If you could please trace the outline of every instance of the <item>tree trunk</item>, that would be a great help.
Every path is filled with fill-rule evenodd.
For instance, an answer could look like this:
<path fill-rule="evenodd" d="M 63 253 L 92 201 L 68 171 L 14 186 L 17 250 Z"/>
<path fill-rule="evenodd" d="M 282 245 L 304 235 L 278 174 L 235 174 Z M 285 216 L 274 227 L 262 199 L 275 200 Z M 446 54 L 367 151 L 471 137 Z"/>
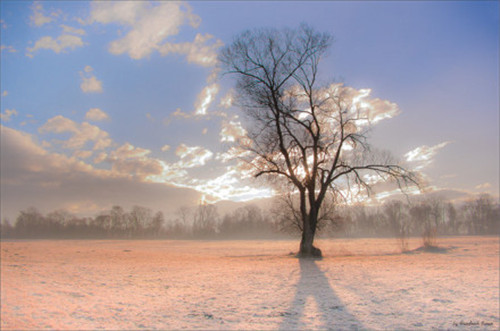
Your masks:
<path fill-rule="evenodd" d="M 317 220 L 311 219 L 311 216 L 314 217 L 314 215 L 309 215 L 304 218 L 303 225 L 302 237 L 300 245 L 300 250 L 297 256 L 301 258 L 308 257 L 322 257 L 322 253 L 320 249 L 317 248 L 313 245 L 316 228 Z"/>

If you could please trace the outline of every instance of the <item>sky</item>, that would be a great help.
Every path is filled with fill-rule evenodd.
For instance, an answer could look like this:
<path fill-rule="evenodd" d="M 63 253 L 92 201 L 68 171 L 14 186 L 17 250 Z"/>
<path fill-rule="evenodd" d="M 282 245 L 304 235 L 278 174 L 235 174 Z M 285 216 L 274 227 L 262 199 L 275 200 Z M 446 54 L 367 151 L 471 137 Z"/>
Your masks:
<path fill-rule="evenodd" d="M 272 1 L 115 2 L 67 1 L 0 1 L 1 58 L 0 62 L 1 160 L 1 218 L 14 219 L 20 210 L 34 206 L 45 212 L 60 209 L 83 215 L 93 215 L 114 205 L 130 206 L 139 205 L 170 213 L 182 206 L 194 206 L 201 202 L 236 202 L 261 201 L 273 196 L 273 189 L 253 180 L 231 157 L 235 141 L 245 133 L 245 123 L 239 109 L 234 105 L 234 80 L 217 69 L 217 52 L 242 31 L 259 27 L 293 28 L 303 22 L 334 37 L 332 48 L 322 63 L 322 79 L 343 83 L 364 95 L 367 101 L 387 100 L 397 109 L 373 127 L 369 139 L 375 147 L 389 151 L 409 167 L 423 173 L 427 191 L 445 199 L 465 199 L 484 192 L 499 197 L 499 1 L 373 1 Z"/>

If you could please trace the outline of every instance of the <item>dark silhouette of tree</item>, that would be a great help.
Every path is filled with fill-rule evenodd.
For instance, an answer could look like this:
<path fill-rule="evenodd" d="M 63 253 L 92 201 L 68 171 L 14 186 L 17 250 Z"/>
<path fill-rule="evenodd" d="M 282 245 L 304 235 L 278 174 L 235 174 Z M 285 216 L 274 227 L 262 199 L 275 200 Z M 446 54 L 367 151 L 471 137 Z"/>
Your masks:
<path fill-rule="evenodd" d="M 415 204 L 409 209 L 409 213 L 412 219 L 412 223 L 420 227 L 422 232 L 421 232 L 423 244 L 425 248 L 430 248 L 436 246 L 436 239 L 437 229 L 434 220 L 435 220 L 433 206 L 429 203 L 425 201 L 421 201 Z"/>
<path fill-rule="evenodd" d="M 0 238 L 10 238 L 15 236 L 15 229 L 8 219 L 3 219 L 1 224 L 0 225 Z"/>
<path fill-rule="evenodd" d="M 403 202 L 398 200 L 388 201 L 383 206 L 384 213 L 390 227 L 399 241 L 401 250 L 404 252 L 408 250 L 408 240 L 410 233 L 410 225 L 411 225 L 409 217 L 406 212 L 407 208 Z"/>
<path fill-rule="evenodd" d="M 385 179 L 392 178 L 401 183 L 416 182 L 415 177 L 388 157 L 371 153 L 367 142 L 366 123 L 370 121 L 368 110 L 359 108 L 354 102 L 351 90 L 340 84 L 324 85 L 319 84 L 319 64 L 333 41 L 330 35 L 317 32 L 303 24 L 297 29 L 260 29 L 244 32 L 236 37 L 233 43 L 224 48 L 220 54 L 219 59 L 226 72 L 236 76 L 236 86 L 239 104 L 251 121 L 246 139 L 240 139 L 240 145 L 249 155 L 244 159 L 254 168 L 256 177 L 264 176 L 275 182 L 284 193 L 292 192 L 298 196 L 298 210 L 302 232 L 299 256 L 321 256 L 321 251 L 313 245 L 322 207 L 328 192 L 339 195 L 345 188 L 351 192 L 369 189 L 370 183 L 365 175 L 372 172 Z"/>
<path fill-rule="evenodd" d="M 464 216 L 466 225 L 468 230 L 468 234 L 476 235 L 487 234 L 499 234 L 500 217 L 499 206 L 495 206 L 490 195 L 486 194 L 481 194 L 478 198 L 466 202 L 462 208 L 462 212 Z"/>
<path fill-rule="evenodd" d="M 21 211 L 19 215 L 16 220 L 15 229 L 16 227 L 16 233 L 22 237 L 31 238 L 42 237 L 46 232 L 44 226 L 45 218 L 35 207 L 30 207 L 25 210 Z"/>
<path fill-rule="evenodd" d="M 193 229 L 193 235 L 196 237 L 206 237 L 213 236 L 217 232 L 217 228 L 219 217 L 218 211 L 216 206 L 212 204 L 200 204 L 197 209 L 194 216 Z"/>
<path fill-rule="evenodd" d="M 220 233 L 220 237 L 225 238 L 251 239 L 256 238 L 264 238 L 276 235 L 274 225 L 269 218 L 260 208 L 251 204 L 246 206 L 238 208 L 232 212 L 225 214 L 219 227 Z"/>
<path fill-rule="evenodd" d="M 158 211 L 154 216 L 150 225 L 148 229 L 152 235 L 153 237 L 157 238 L 160 236 L 162 228 L 165 222 L 165 221 L 163 213 L 164 212 Z"/>
<path fill-rule="evenodd" d="M 448 233 L 454 235 L 459 233 L 458 224 L 459 226 L 457 211 L 454 205 L 450 202 L 449 201 L 446 205 L 446 212 L 448 221 L 447 225 L 448 231 Z"/>

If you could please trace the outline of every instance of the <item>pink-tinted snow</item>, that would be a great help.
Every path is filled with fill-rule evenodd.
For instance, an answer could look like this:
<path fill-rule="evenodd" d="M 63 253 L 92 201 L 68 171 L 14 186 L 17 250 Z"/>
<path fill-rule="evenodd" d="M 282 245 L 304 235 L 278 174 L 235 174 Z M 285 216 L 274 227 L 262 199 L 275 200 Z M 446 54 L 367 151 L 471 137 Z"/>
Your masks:
<path fill-rule="evenodd" d="M 1 242 L 1 329 L 312 329 L 476 329 L 499 330 L 499 242 L 497 237 L 458 237 L 439 239 L 439 245 L 445 249 L 435 252 L 416 251 L 409 254 L 398 253 L 397 241 L 389 239 L 319 240 L 318 245 L 326 256 L 323 260 L 300 260 L 288 254 L 297 249 L 297 241 L 24 241 Z M 421 241 L 412 238 L 410 248 L 417 248 Z"/>

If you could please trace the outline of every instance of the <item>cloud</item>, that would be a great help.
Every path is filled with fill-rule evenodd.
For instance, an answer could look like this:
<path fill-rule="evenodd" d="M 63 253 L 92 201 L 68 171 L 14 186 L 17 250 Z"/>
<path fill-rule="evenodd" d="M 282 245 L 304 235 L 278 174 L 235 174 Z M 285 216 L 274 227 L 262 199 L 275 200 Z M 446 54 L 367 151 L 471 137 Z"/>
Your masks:
<path fill-rule="evenodd" d="M 225 96 L 220 99 L 219 107 L 225 108 L 226 109 L 232 106 L 234 97 L 234 93 L 231 89 Z"/>
<path fill-rule="evenodd" d="M 450 141 L 447 141 L 430 147 L 425 145 L 418 147 L 410 151 L 404 155 L 407 162 L 416 163 L 415 170 L 420 170 L 426 167 L 432 163 L 432 159 L 437 153 L 441 149 L 450 143 Z"/>
<path fill-rule="evenodd" d="M 13 109 L 6 109 L 5 112 L 0 114 L 0 119 L 4 122 L 9 122 L 12 116 L 17 116 L 18 114 L 17 110 Z M 5 90 L 4 93 L 6 92 Z"/>
<path fill-rule="evenodd" d="M 345 86 L 341 83 L 331 85 L 321 92 L 331 97 L 340 97 L 349 108 L 350 112 L 358 118 L 356 122 L 357 125 L 362 126 L 374 124 L 382 120 L 392 118 L 400 114 L 401 112 L 397 104 L 389 101 L 371 97 L 372 89 L 357 89 L 347 86 Z"/>
<path fill-rule="evenodd" d="M 63 33 L 70 34 L 83 35 L 81 36 L 86 35 L 86 34 L 85 30 L 84 30 L 80 28 L 80 29 L 65 25 L 61 25 L 59 26 L 63 29 Z"/>
<path fill-rule="evenodd" d="M 0 51 L 2 51 L 3 53 L 4 50 L 10 53 L 14 53 L 18 51 L 12 46 L 10 45 L 1 45 L 0 47 Z"/>
<path fill-rule="evenodd" d="M 107 159 L 108 155 L 107 153 L 103 152 L 99 153 L 94 159 L 94 161 L 93 159 L 94 164 L 98 164 L 103 162 Z"/>
<path fill-rule="evenodd" d="M 161 45 L 167 38 L 178 34 L 180 27 L 187 23 L 194 27 L 199 26 L 200 18 L 196 15 L 192 14 L 191 8 L 188 4 L 179 2 L 162 2 L 153 4 L 149 2 L 141 1 L 121 1 L 117 2 L 92 2 L 91 13 L 89 21 L 105 24 L 116 23 L 126 26 L 129 30 L 127 34 L 122 38 L 112 41 L 109 46 L 109 52 L 116 55 L 127 53 L 132 59 L 141 59 L 148 56 L 154 51 L 159 49 Z"/>
<path fill-rule="evenodd" d="M 180 144 L 176 150 L 176 154 L 181 160 L 176 164 L 181 168 L 190 168 L 199 167 L 205 165 L 213 156 L 212 152 L 199 146 L 189 147 L 184 144 Z"/>
<path fill-rule="evenodd" d="M 108 120 L 109 118 L 108 114 L 98 108 L 91 108 L 85 115 L 85 119 L 93 121 L 101 121 Z"/>
<path fill-rule="evenodd" d="M 8 95 L 8 91 L 6 90 L 5 89 L 2 93 L 2 97 L 6 97 Z"/>
<path fill-rule="evenodd" d="M 219 90 L 219 85 L 215 83 L 205 87 L 200 93 L 197 98 L 195 105 L 195 114 L 198 115 L 206 115 L 207 113 L 208 108 L 213 101 L 215 97 Z"/>
<path fill-rule="evenodd" d="M 30 16 L 30 20 L 31 24 L 36 25 L 34 26 L 40 27 L 48 23 L 53 22 L 58 15 L 57 12 L 53 12 L 50 16 L 45 16 L 43 12 L 43 7 L 41 3 L 37 1 L 35 1 L 31 7 L 33 12 L 34 13 Z"/>
<path fill-rule="evenodd" d="M 81 149 L 85 147 L 87 143 L 92 142 L 93 144 L 93 150 L 98 150 L 106 148 L 112 144 L 112 140 L 109 138 L 109 134 L 98 127 L 86 122 L 79 124 L 71 120 L 60 115 L 58 115 L 48 120 L 39 130 L 40 133 L 54 133 L 59 134 L 67 132 L 72 133 L 71 137 L 65 141 L 61 141 L 63 148 L 74 149 Z"/>
<path fill-rule="evenodd" d="M 103 91 L 102 86 L 102 82 L 97 79 L 92 73 L 93 72 L 93 68 L 89 66 L 84 67 L 84 72 L 80 72 L 80 76 L 82 80 L 82 82 L 80 85 L 81 90 L 85 93 L 102 93 Z"/>
<path fill-rule="evenodd" d="M 74 151 L 76 152 L 72 155 L 75 157 L 81 159 L 86 159 L 93 155 L 93 151 L 83 150 L 80 151 Z"/>
<path fill-rule="evenodd" d="M 193 63 L 207 67 L 216 65 L 217 59 L 217 51 L 223 44 L 223 42 L 219 40 L 214 40 L 213 36 L 209 34 L 201 35 L 203 34 L 197 34 L 193 42 L 175 43 L 164 43 L 159 49 L 160 54 L 164 56 L 171 53 L 185 55 L 188 63 Z"/>
<path fill-rule="evenodd" d="M 208 202 L 213 203 L 223 200 L 241 201 L 239 202 L 249 201 L 258 198 L 269 198 L 274 196 L 274 191 L 267 187 L 254 187 L 246 184 L 242 181 L 240 170 L 236 167 L 228 166 L 223 174 L 215 178 L 206 180 L 192 180 L 186 187 L 191 187 L 202 193 Z"/>
<path fill-rule="evenodd" d="M 113 205 L 119 204 L 126 208 L 130 208 L 134 205 L 140 205 L 166 212 L 174 212 L 180 205 L 189 204 L 195 204 L 200 199 L 200 194 L 192 189 L 175 187 L 161 183 L 144 182 L 136 177 L 123 175 L 115 171 L 98 169 L 74 157 L 69 157 L 62 154 L 48 152 L 36 140 L 35 136 L 0 125 L 0 148 L 2 152 L 0 177 L 1 183 L 1 218 L 7 217 L 13 220 L 19 211 L 30 206 L 35 206 L 45 213 L 60 208 L 71 208 L 76 212 L 93 215 L 98 210 L 108 209 Z"/>
<path fill-rule="evenodd" d="M 221 139 L 219 140 L 222 142 L 235 142 L 239 139 L 245 137 L 247 132 L 246 131 L 242 126 L 241 122 L 237 121 L 228 121 L 224 120 L 222 123 L 222 128 L 220 134 Z"/>
<path fill-rule="evenodd" d="M 216 154 L 216 159 L 222 162 L 222 163 L 226 163 L 232 160 L 234 160 L 240 157 L 249 156 L 251 153 L 249 151 L 245 150 L 238 146 L 233 146 L 228 150 L 224 152 Z"/>
<path fill-rule="evenodd" d="M 488 182 L 485 182 L 485 183 L 477 185 L 475 187 L 476 190 L 486 190 L 490 188 L 491 188 L 492 185 Z"/>
<path fill-rule="evenodd" d="M 165 152 L 166 151 L 170 150 L 171 146 L 167 145 L 164 145 L 161 149 L 161 151 Z"/>
<path fill-rule="evenodd" d="M 162 175 L 167 167 L 162 161 L 146 156 L 152 152 L 150 150 L 137 147 L 134 146 L 129 143 L 127 143 L 110 153 L 106 160 L 108 162 L 112 163 L 112 171 L 121 174 L 129 176 L 134 176 L 144 180 L 151 176 L 157 176 Z"/>
<path fill-rule="evenodd" d="M 35 52 L 41 49 L 46 49 L 51 50 L 58 54 L 66 52 L 68 50 L 73 50 L 79 47 L 83 47 L 84 43 L 81 38 L 81 37 L 69 34 L 62 34 L 55 39 L 50 36 L 45 36 L 41 38 L 37 41 L 33 47 L 29 47 L 25 50 L 27 50 L 26 56 L 33 57 Z"/>

